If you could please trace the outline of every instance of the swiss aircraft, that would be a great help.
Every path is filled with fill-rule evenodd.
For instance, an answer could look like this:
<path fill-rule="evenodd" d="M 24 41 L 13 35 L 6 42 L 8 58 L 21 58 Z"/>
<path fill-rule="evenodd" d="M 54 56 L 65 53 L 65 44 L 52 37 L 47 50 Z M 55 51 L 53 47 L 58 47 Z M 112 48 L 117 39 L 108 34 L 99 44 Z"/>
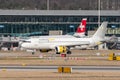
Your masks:
<path fill-rule="evenodd" d="M 57 38 L 62 37 L 62 38 L 65 37 L 63 38 L 74 37 L 85 37 L 86 29 L 86 24 L 87 18 L 83 18 L 80 24 L 77 28 L 76 32 L 72 35 L 56 35 L 44 36 L 40 36 L 40 38 L 44 38 L 57 37 Z"/>
<path fill-rule="evenodd" d="M 89 47 L 99 45 L 105 42 L 105 38 L 103 37 L 105 37 L 105 33 L 107 29 L 107 23 L 109 22 L 103 22 L 101 25 L 92 37 L 85 37 L 81 38 L 75 37 L 65 37 L 67 38 L 61 37 L 53 37 L 45 38 L 41 37 L 37 38 L 32 38 L 27 40 L 21 44 L 21 48 L 22 47 L 26 49 L 34 50 L 36 49 L 41 51 L 42 52 L 47 52 L 51 50 L 55 50 L 56 54 L 64 53 L 71 54 L 70 47 L 78 46 L 82 46 L 87 45 Z"/>

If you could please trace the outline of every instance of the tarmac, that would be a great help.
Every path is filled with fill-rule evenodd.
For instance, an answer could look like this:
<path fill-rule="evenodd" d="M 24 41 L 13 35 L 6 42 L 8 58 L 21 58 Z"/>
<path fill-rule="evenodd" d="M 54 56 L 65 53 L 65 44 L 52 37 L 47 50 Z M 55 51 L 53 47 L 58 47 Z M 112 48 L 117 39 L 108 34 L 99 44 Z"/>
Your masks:
<path fill-rule="evenodd" d="M 84 80 L 106 80 L 118 80 L 120 77 L 120 62 L 118 61 L 109 61 L 108 58 L 109 53 L 114 53 L 117 55 L 119 55 L 119 50 L 72 50 L 72 54 L 71 55 L 67 55 L 67 57 L 62 57 L 59 55 L 54 54 L 54 52 L 53 51 L 48 53 L 41 53 L 37 51 L 34 55 L 30 53 L 23 51 L 0 51 L 0 79 L 5 80 L 22 80 L 41 80 L 39 79 L 48 80 L 62 80 Z M 64 74 L 58 73 L 57 69 L 58 67 L 59 66 L 67 66 L 71 67 L 73 72 L 69 74 L 69 73 Z"/>

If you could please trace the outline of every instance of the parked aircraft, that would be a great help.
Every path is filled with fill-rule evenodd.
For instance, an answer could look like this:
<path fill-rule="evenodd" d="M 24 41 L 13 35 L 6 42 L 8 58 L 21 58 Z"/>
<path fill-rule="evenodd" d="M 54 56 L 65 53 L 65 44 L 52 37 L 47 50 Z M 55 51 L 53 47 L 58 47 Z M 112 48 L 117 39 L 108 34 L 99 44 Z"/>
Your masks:
<path fill-rule="evenodd" d="M 70 37 L 62 38 L 64 37 L 56 37 L 42 38 L 43 37 L 37 38 L 32 38 L 27 40 L 21 44 L 22 47 L 26 49 L 30 49 L 32 50 L 37 49 L 41 51 L 42 52 L 47 52 L 53 49 L 55 50 L 56 54 L 64 53 L 66 52 L 67 54 L 71 54 L 70 47 L 78 46 L 82 46 L 87 45 L 89 47 L 99 45 L 101 44 L 105 41 L 104 36 L 105 38 L 105 33 L 107 29 L 107 22 L 103 22 L 101 25 L 92 37 L 88 38 L 86 37 L 82 38 Z"/>
<path fill-rule="evenodd" d="M 57 37 L 63 37 L 61 38 L 65 37 L 63 38 L 74 37 L 85 37 L 86 28 L 86 24 L 87 18 L 83 18 L 80 24 L 77 28 L 76 32 L 72 35 L 57 35 L 45 36 L 40 36 L 40 38 L 44 38 Z"/>

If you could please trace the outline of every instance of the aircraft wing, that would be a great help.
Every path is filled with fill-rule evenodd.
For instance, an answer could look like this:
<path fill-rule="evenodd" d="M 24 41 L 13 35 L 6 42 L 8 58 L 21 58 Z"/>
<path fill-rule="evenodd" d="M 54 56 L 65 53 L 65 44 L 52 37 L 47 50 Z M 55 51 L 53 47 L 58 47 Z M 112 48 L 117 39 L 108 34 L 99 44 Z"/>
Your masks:
<path fill-rule="evenodd" d="M 89 45 L 91 43 L 88 41 L 83 41 L 85 42 L 82 41 L 80 42 L 71 43 L 73 42 L 70 43 L 70 41 L 68 45 L 68 43 L 64 43 L 64 42 L 59 44 L 55 44 L 50 46 L 51 49 L 55 49 L 56 46 L 62 46 L 71 47 L 84 45 Z M 79 43 L 79 44 L 78 45 L 78 43 Z"/>

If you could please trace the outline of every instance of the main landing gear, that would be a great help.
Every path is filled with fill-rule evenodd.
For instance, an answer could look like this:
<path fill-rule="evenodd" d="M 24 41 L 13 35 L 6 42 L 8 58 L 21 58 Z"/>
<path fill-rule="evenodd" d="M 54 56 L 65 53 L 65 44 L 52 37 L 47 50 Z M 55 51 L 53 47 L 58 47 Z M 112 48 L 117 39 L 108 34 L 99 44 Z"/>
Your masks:
<path fill-rule="evenodd" d="M 67 51 L 67 54 L 71 54 L 71 51 Z"/>
<path fill-rule="evenodd" d="M 34 53 L 36 52 L 32 52 L 32 55 L 36 54 Z"/>

